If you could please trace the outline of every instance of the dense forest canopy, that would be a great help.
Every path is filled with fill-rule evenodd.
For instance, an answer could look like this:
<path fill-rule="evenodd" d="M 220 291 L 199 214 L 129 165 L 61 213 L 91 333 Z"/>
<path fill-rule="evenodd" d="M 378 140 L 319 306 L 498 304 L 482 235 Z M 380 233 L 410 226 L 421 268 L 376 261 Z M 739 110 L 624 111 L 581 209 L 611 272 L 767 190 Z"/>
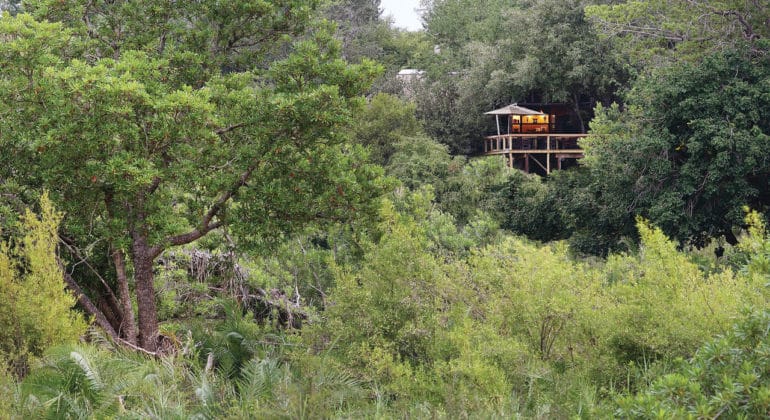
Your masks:
<path fill-rule="evenodd" d="M 94 1 L 25 0 L 0 2 L 0 259 L 0 412 L 15 418 L 263 418 L 469 418 L 755 417 L 767 415 L 770 399 L 767 364 L 770 258 L 770 157 L 770 6 L 761 1 L 423 0 L 423 31 L 399 30 L 382 17 L 380 0 Z M 580 165 L 542 177 L 510 169 L 502 158 L 477 156 L 491 121 L 482 113 L 513 102 L 566 108 L 574 131 L 589 133 Z M 409 82 L 395 76 L 404 68 L 423 70 Z"/>

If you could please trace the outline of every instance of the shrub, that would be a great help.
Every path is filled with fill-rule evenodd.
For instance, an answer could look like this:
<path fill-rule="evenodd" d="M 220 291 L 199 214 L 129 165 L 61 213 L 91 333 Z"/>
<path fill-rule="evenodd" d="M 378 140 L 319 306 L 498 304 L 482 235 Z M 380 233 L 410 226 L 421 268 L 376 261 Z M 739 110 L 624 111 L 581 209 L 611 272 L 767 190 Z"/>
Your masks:
<path fill-rule="evenodd" d="M 604 271 L 609 284 L 606 288 L 610 302 L 606 339 L 611 352 L 621 365 L 629 363 L 642 364 L 662 358 L 688 357 L 708 338 L 725 331 L 729 327 L 731 320 L 752 297 L 753 293 L 748 284 L 737 279 L 731 271 L 705 274 L 658 229 L 639 219 L 638 226 L 641 239 L 640 251 L 635 255 L 616 255 L 609 258 Z"/>
<path fill-rule="evenodd" d="M 674 372 L 658 378 L 651 386 L 635 395 L 628 395 L 617 399 L 617 415 L 623 417 L 646 418 L 765 418 L 770 408 L 770 310 L 749 312 L 726 334 L 718 337 L 702 346 L 690 361 L 680 359 Z"/>
<path fill-rule="evenodd" d="M 28 210 L 21 218 L 23 236 L 15 238 L 9 243 L 0 243 L 0 297 L 0 350 L 0 355 L 17 375 L 23 375 L 27 370 L 29 359 L 41 355 L 46 348 L 55 345 L 75 341 L 85 332 L 86 324 L 82 316 L 71 310 L 76 298 L 64 290 L 63 273 L 56 256 L 56 246 L 58 242 L 57 229 L 62 216 L 54 210 L 46 194 L 40 199 L 41 210 L 40 218 Z"/>

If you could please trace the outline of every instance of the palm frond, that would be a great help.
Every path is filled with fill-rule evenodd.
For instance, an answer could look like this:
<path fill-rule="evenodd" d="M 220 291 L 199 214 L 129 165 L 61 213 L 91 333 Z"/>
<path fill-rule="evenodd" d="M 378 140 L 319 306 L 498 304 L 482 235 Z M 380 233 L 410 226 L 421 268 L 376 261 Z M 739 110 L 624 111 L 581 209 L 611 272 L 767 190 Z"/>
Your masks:
<path fill-rule="evenodd" d="M 80 371 L 85 379 L 86 379 L 85 384 L 87 384 L 90 395 L 99 395 L 104 390 L 105 386 L 99 374 L 99 373 L 85 355 L 76 351 L 70 352 L 70 357 L 75 364 L 80 368 Z"/>

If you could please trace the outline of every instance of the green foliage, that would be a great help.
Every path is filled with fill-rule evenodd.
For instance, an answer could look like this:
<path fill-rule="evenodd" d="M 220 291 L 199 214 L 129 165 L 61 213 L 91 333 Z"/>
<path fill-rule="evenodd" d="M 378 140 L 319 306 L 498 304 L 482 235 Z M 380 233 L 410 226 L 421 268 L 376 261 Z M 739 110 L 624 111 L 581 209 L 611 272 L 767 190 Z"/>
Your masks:
<path fill-rule="evenodd" d="M 427 35 L 423 31 L 413 32 L 400 30 L 395 32 L 391 32 L 391 36 L 382 40 L 383 45 L 384 55 L 377 60 L 385 65 L 389 76 L 393 76 L 394 73 L 404 68 L 414 68 L 431 60 L 434 54 L 434 46 L 430 41 Z M 388 86 L 387 82 L 384 82 L 383 88 Z M 395 86 L 402 88 L 401 84 L 397 83 Z M 402 89 L 393 93 L 403 93 Z"/>
<path fill-rule="evenodd" d="M 244 357 L 237 378 L 233 379 L 220 367 L 210 370 L 197 356 L 194 343 L 190 338 L 179 355 L 156 358 L 112 347 L 97 337 L 95 344 L 51 348 L 28 377 L 18 387 L 18 392 L 9 387 L 8 397 L 0 400 L 0 406 L 8 405 L 4 414 L 26 418 L 241 418 L 253 416 L 256 411 L 269 418 L 318 416 L 331 417 L 347 413 L 355 414 L 357 407 L 366 401 L 359 384 L 343 367 L 313 359 L 306 363 L 298 356 L 291 367 L 282 357 L 279 350 L 285 345 L 275 342 L 267 347 L 277 351 Z M 271 337 L 262 333 L 240 330 L 246 334 L 242 339 L 253 343 Z"/>
<path fill-rule="evenodd" d="M 443 184 L 439 183 L 437 187 L 437 199 L 443 212 L 454 215 L 459 225 L 464 226 L 481 216 L 490 218 L 498 223 L 501 218 L 502 194 L 507 176 L 515 172 L 507 167 L 504 160 L 497 157 L 472 158 L 460 166 L 463 162 L 457 158 L 452 159 L 455 165 L 450 165 L 448 176 Z"/>
<path fill-rule="evenodd" d="M 337 0 L 328 2 L 322 10 L 323 14 L 329 19 L 337 23 L 338 27 L 338 36 L 342 39 L 343 53 L 346 59 L 352 62 L 359 61 L 363 58 L 376 59 L 382 54 L 382 43 L 378 36 L 380 31 L 387 28 L 384 22 L 379 21 L 380 9 L 380 0 Z"/>
<path fill-rule="evenodd" d="M 586 191 L 593 195 L 611 232 L 627 233 L 635 215 L 647 217 L 675 239 L 703 246 L 708 239 L 723 236 L 734 243 L 733 227 L 742 225 L 744 205 L 761 210 L 768 204 L 767 190 L 768 168 L 765 150 L 770 140 L 770 118 L 767 114 L 768 85 L 764 81 L 770 69 L 768 58 L 752 58 L 745 49 L 709 57 L 699 63 L 657 70 L 653 76 L 641 78 L 628 96 L 629 104 L 624 113 L 614 108 L 599 111 L 600 116 L 593 125 L 594 136 L 586 142 L 586 164 L 592 173 Z"/>
<path fill-rule="evenodd" d="M 543 241 L 565 239 L 569 236 L 570 231 L 565 220 L 565 213 L 557 195 L 559 191 L 553 186 L 564 181 L 564 177 L 546 181 L 536 175 L 529 175 L 518 171 L 510 174 L 502 202 L 504 207 L 502 211 L 505 218 L 502 226 L 517 234 L 524 235 L 531 239 Z"/>
<path fill-rule="evenodd" d="M 652 385 L 636 394 L 622 397 L 617 400 L 617 416 L 625 418 L 684 418 L 688 417 L 711 418 L 719 417 L 734 418 L 757 418 L 766 416 L 770 405 L 770 380 L 767 376 L 770 344 L 768 333 L 770 325 L 770 314 L 766 311 L 751 311 L 743 316 L 728 332 L 704 344 L 690 361 L 680 360 L 673 372 L 656 379 Z"/>
<path fill-rule="evenodd" d="M 21 385 L 22 393 L 17 409 L 23 417 L 78 418 L 109 417 L 117 416 L 178 418 L 198 414 L 212 414 L 212 407 L 207 407 L 207 390 L 211 387 L 210 379 L 198 373 L 196 368 L 184 367 L 181 362 L 171 359 L 155 361 L 139 354 L 91 346 L 66 346 L 50 349 L 41 363 Z M 197 406 L 189 410 L 185 407 L 192 402 Z"/>
<path fill-rule="evenodd" d="M 19 388 L 13 377 L 4 369 L 0 371 L 0 412 L 8 414 L 13 412 L 14 407 L 14 403 L 17 399 L 18 391 Z"/>
<path fill-rule="evenodd" d="M 372 97 L 362 112 L 355 117 L 357 121 L 354 127 L 354 140 L 369 147 L 371 151 L 370 157 L 372 161 L 381 165 L 387 166 L 399 143 L 413 137 L 421 136 L 421 130 L 415 116 L 415 105 L 399 100 L 396 96 L 380 93 Z"/>
<path fill-rule="evenodd" d="M 745 274 L 756 283 L 762 285 L 770 285 L 770 237 L 767 232 L 765 223 L 762 216 L 755 211 L 748 211 L 744 222 L 748 227 L 746 234 L 742 238 L 732 254 L 728 256 L 732 265 Z"/>
<path fill-rule="evenodd" d="M 24 7 L 35 16 L 0 17 L 0 117 L 15 130 L 0 130 L 0 225 L 4 227 L 0 261 L 0 353 L 24 379 L 0 374 L 0 414 L 26 418 L 503 418 L 757 416 L 767 414 L 770 386 L 764 385 L 768 315 L 760 311 L 728 331 L 742 307 L 766 307 L 770 249 L 763 217 L 742 207 L 768 208 L 768 59 L 762 55 L 766 6 L 748 10 L 742 2 L 660 2 L 445 0 L 427 2 L 426 33 L 409 35 L 380 20 L 377 0 L 343 0 L 319 7 L 316 1 L 140 2 L 29 0 Z M 481 113 L 501 103 L 555 101 L 573 105 L 580 126 L 590 114 L 584 104 L 611 103 L 635 64 L 667 61 L 672 51 L 691 64 L 642 71 L 621 105 L 597 106 L 582 166 L 541 179 L 508 169 L 500 157 L 468 159 L 450 154 L 470 151 L 487 123 Z M 71 345 L 86 324 L 68 310 L 75 300 L 62 292 L 61 269 L 54 253 L 59 219 L 44 196 L 40 218 L 17 211 L 45 186 L 67 217 L 61 226 L 67 250 L 77 259 L 70 271 L 96 305 L 95 314 L 114 317 L 111 336 L 153 351 L 152 356 L 115 347 L 114 341 L 93 335 L 89 344 Z M 379 57 L 390 74 L 405 65 L 428 70 L 411 104 L 384 93 L 361 97 L 382 69 L 364 57 Z M 750 227 L 723 260 L 680 249 L 676 241 L 730 243 L 742 222 Z M 644 25 L 650 34 L 615 40 L 599 35 Z M 139 315 L 139 334 L 127 334 L 135 305 Z M 400 86 L 380 80 L 375 91 L 399 92 Z M 649 54 L 626 57 L 642 44 L 657 47 Z M 316 13 L 337 20 L 340 28 L 310 18 Z M 279 318 L 297 313 L 302 325 Z M 579 257 L 582 253 L 610 255 L 605 259 Z M 195 246 L 167 250 L 205 237 Z M 691 36 L 716 35 L 701 44 Z M 245 255 L 251 248 L 271 255 Z M 386 199 L 376 199 L 400 181 Z"/>
<path fill-rule="evenodd" d="M 240 417 L 259 411 L 267 416 L 396 417 L 407 415 L 449 417 L 606 417 L 612 415 L 610 395 L 643 387 L 677 358 L 688 358 L 710 337 L 724 332 L 745 304 L 763 305 L 762 284 L 728 270 L 706 274 L 660 230 L 640 221 L 641 243 L 638 253 L 613 255 L 606 261 L 572 259 L 565 243 L 538 245 L 516 237 L 499 237 L 492 242 L 474 241 L 466 229 L 459 229 L 433 203 L 430 190 L 404 191 L 383 202 L 378 226 L 357 239 L 362 259 L 334 258 L 331 250 L 339 243 L 340 256 L 346 254 L 344 242 L 316 243 L 316 250 L 328 260 L 326 275 L 331 275 L 322 310 L 298 331 L 284 332 L 255 322 L 249 312 L 233 302 L 224 306 L 224 319 L 195 320 L 192 324 L 178 321 L 169 329 L 177 330 L 179 353 L 156 360 L 104 346 L 53 350 L 16 392 L 11 385 L 2 400 L 15 414 L 60 416 L 187 416 Z M 281 269 L 259 262 L 254 267 L 274 267 L 259 276 L 277 286 L 289 282 L 302 291 L 302 281 L 313 280 L 309 274 L 269 277 L 292 267 L 288 261 Z M 295 242 L 302 249 L 313 242 Z"/>
<path fill-rule="evenodd" d="M 213 330 L 206 330 L 193 334 L 198 342 L 198 350 L 203 362 L 207 362 L 210 357 L 222 375 L 229 379 L 242 379 L 248 361 L 256 357 L 260 348 L 255 338 L 262 335 L 259 326 L 242 313 L 243 309 L 232 301 L 225 305 L 225 321 L 216 324 Z"/>
<path fill-rule="evenodd" d="M 454 236 L 435 213 L 426 210 L 424 191 L 394 210 L 388 203 L 383 210 L 382 235 L 368 249 L 359 269 L 337 267 L 336 288 L 329 294 L 327 310 L 321 314 L 321 320 L 303 334 L 315 354 L 345 362 L 363 383 L 375 388 L 391 408 L 405 413 L 417 400 L 429 403 L 428 413 L 510 415 L 503 407 L 518 406 L 517 412 L 565 417 L 579 408 L 594 413 L 607 413 L 595 394 L 600 389 L 637 387 L 642 379 L 640 372 L 654 361 L 688 357 L 708 337 L 725 331 L 732 317 L 746 304 L 758 302 L 756 285 L 728 271 L 706 274 L 657 229 L 640 222 L 641 247 L 638 254 L 614 255 L 604 264 L 572 260 L 564 243 L 540 246 L 515 238 L 504 238 L 482 248 L 469 243 L 469 252 L 447 252 Z M 581 389 L 561 393 L 554 391 L 557 382 Z"/>
<path fill-rule="evenodd" d="M 125 325 L 110 325 L 128 339 L 154 351 L 158 334 L 152 265 L 164 249 L 190 243 L 229 224 L 241 246 L 269 246 L 279 242 L 283 234 L 313 222 L 349 220 L 360 214 L 375 213 L 374 199 L 388 187 L 379 181 L 381 169 L 367 164 L 364 148 L 348 144 L 350 125 L 380 67 L 367 59 L 351 66 L 340 58 L 341 48 L 327 23 L 317 23 L 308 31 L 316 1 L 233 1 L 224 6 L 216 2 L 82 2 L 41 0 L 24 3 L 31 15 L 0 18 L 0 67 L 0 110 L 4 124 L 15 128 L 0 132 L 0 188 L 6 189 L 6 179 L 31 190 L 48 187 L 53 201 L 68 215 L 62 227 L 74 250 L 85 250 L 98 241 L 97 255 L 78 252 L 104 271 L 99 287 L 112 286 L 117 290 L 93 290 L 93 295 L 110 294 L 122 300 L 114 309 Z M 139 328 L 123 328 L 135 323 L 129 311 L 132 290 L 137 298 Z"/>
<path fill-rule="evenodd" d="M 601 255 L 620 250 L 628 251 L 638 239 L 634 219 L 638 214 L 648 218 L 676 240 L 702 247 L 713 238 L 724 237 L 727 242 L 736 243 L 734 232 L 743 222 L 743 205 L 762 210 L 767 206 L 767 163 L 763 150 L 768 139 L 768 117 L 765 112 L 766 84 L 762 82 L 768 67 L 766 58 L 753 58 L 746 49 L 710 56 L 699 63 L 659 69 L 639 78 L 627 96 L 628 103 L 622 108 L 617 105 L 596 107 L 596 116 L 591 123 L 593 136 L 580 143 L 586 152 L 582 168 L 552 175 L 546 183 L 517 182 L 511 185 L 505 212 L 510 216 L 505 226 L 538 239 L 547 240 L 568 237 L 573 249 L 580 253 Z M 551 229 L 534 229 L 526 215 L 535 215 Z M 544 215 L 553 215 L 557 223 L 547 223 L 552 220 Z"/>
<path fill-rule="evenodd" d="M 616 93 L 628 79 L 623 60 L 612 52 L 609 41 L 600 39 L 584 16 L 583 8 L 594 1 L 568 1 L 546 0 L 512 2 L 495 0 L 476 2 L 465 0 L 431 1 L 426 17 L 426 31 L 441 52 L 423 61 L 420 67 L 428 70 L 428 78 L 417 96 L 418 112 L 428 135 L 448 145 L 453 154 L 478 152 L 479 136 L 489 129 L 489 118 L 482 113 L 512 102 L 553 103 L 568 103 L 575 112 L 571 125 L 579 130 L 587 128 L 592 107 L 597 103 L 608 104 L 616 98 Z"/>
<path fill-rule="evenodd" d="M 503 21 L 505 17 L 498 12 L 510 6 L 506 2 L 498 0 L 488 0 L 481 2 L 475 2 L 467 0 L 432 1 L 425 17 L 427 24 L 427 31 L 453 48 L 458 48 L 473 40 L 486 41 L 493 41 L 499 35 L 499 31 L 503 29 Z"/>
<path fill-rule="evenodd" d="M 0 303 L 0 353 L 6 364 L 3 369 L 8 368 L 20 376 L 26 372 L 29 360 L 41 355 L 47 348 L 58 344 L 75 342 L 85 331 L 86 324 L 81 315 L 71 310 L 76 300 L 74 296 L 64 290 L 63 274 L 56 255 L 58 240 L 57 230 L 62 217 L 55 209 L 45 193 L 40 200 L 40 217 L 27 210 L 20 220 L 24 235 L 13 239 L 12 243 L 0 242 L 0 296 L 4 296 Z"/>
<path fill-rule="evenodd" d="M 361 271 L 355 274 L 342 272 L 337 281 L 336 294 L 345 299 L 335 299 L 335 304 L 327 310 L 325 315 L 336 323 L 345 318 L 345 325 L 327 325 L 328 330 L 340 335 L 339 339 L 346 343 L 366 343 L 371 346 L 385 346 L 396 355 L 417 363 L 424 357 L 425 347 L 430 341 L 431 330 L 435 328 L 426 318 L 430 316 L 433 308 L 432 300 L 410 298 L 413 291 L 438 293 L 435 275 L 440 274 L 440 265 L 426 250 L 427 243 L 414 225 L 408 222 L 399 224 L 398 215 L 393 213 L 393 209 L 386 205 L 383 211 L 384 235 L 376 247 L 370 250 Z M 391 265 L 390 261 L 403 261 L 403 264 Z M 356 346 L 351 346 L 351 350 L 356 350 Z"/>
<path fill-rule="evenodd" d="M 605 36 L 613 40 L 617 49 L 628 56 L 638 64 L 657 65 L 665 61 L 697 60 L 714 52 L 731 50 L 748 42 L 757 50 L 767 50 L 763 41 L 770 33 L 766 20 L 770 14 L 770 8 L 766 3 L 731 0 L 721 0 L 702 2 L 679 0 L 670 1 L 654 0 L 632 1 L 586 6 L 586 14 Z"/>
<path fill-rule="evenodd" d="M 435 254 L 441 255 L 449 237 L 462 238 L 458 233 L 435 231 L 438 215 L 426 211 L 419 192 L 413 198 L 410 213 L 397 213 L 389 202 L 382 210 L 381 236 L 375 246 L 369 246 L 361 268 L 352 272 L 342 267 L 337 268 L 336 288 L 329 297 L 331 303 L 322 315 L 322 321 L 304 334 L 323 357 L 333 356 L 346 364 L 385 401 L 395 400 L 393 406 L 405 410 L 409 401 L 424 400 L 437 407 L 446 405 L 454 412 L 477 412 L 483 407 L 492 408 L 505 397 L 506 381 L 503 371 L 491 364 L 488 359 L 477 357 L 473 351 L 475 340 L 468 340 L 467 334 L 480 326 L 474 322 L 452 327 L 463 315 L 451 309 L 456 287 L 451 283 L 455 269 L 442 264 Z M 483 333 L 473 332 L 474 336 L 494 339 L 494 331 L 486 329 Z M 486 351 L 497 354 L 491 342 Z M 479 395 L 478 389 L 490 391 Z M 456 353 L 462 347 L 466 351 Z"/>
<path fill-rule="evenodd" d="M 336 37 L 342 41 L 342 55 L 348 62 L 357 62 L 368 59 L 375 60 L 385 67 L 384 75 L 374 82 L 371 92 L 388 92 L 394 94 L 403 94 L 404 86 L 395 76 L 402 68 L 411 68 L 424 61 L 432 55 L 433 47 L 423 32 L 414 32 L 393 28 L 393 22 L 381 16 L 380 0 L 332 0 L 324 3 L 321 8 L 322 15 L 337 25 Z M 368 137 L 386 134 L 368 133 Z"/>
<path fill-rule="evenodd" d="M 479 158 L 468 160 L 458 156 L 452 157 L 449 153 L 447 147 L 423 135 L 413 137 L 404 137 L 394 145 L 395 151 L 385 171 L 402 182 L 403 186 L 413 190 L 430 185 L 435 193 L 435 200 L 443 212 L 453 216 L 457 224 L 463 226 L 470 222 L 480 214 L 486 214 L 495 220 L 501 219 L 502 201 L 502 193 L 506 178 L 512 172 L 499 157 Z"/>
<path fill-rule="evenodd" d="M 423 185 L 432 185 L 440 189 L 442 184 L 449 176 L 450 171 L 456 171 L 462 164 L 462 158 L 452 158 L 448 152 L 447 147 L 424 135 L 403 137 L 393 146 L 395 150 L 387 168 L 387 173 L 397 178 L 407 187 L 411 189 L 416 189 Z"/>
<path fill-rule="evenodd" d="M 614 327 L 606 340 L 610 349 L 621 365 L 631 362 L 640 365 L 659 359 L 670 359 L 691 355 L 705 339 L 726 330 L 732 318 L 748 303 L 756 302 L 757 290 L 752 283 L 742 279 L 738 283 L 730 270 L 706 274 L 684 254 L 676 250 L 676 244 L 666 237 L 659 228 L 652 227 L 645 221 L 639 220 L 637 225 L 640 233 L 641 245 L 637 255 L 616 255 L 609 257 L 604 271 L 611 300 L 605 312 L 613 321 Z"/>

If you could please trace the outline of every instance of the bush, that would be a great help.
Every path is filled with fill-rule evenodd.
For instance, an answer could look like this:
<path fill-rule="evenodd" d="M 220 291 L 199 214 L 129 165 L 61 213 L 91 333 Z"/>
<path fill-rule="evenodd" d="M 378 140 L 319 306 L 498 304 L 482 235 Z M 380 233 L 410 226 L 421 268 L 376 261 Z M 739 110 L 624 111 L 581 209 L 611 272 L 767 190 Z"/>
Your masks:
<path fill-rule="evenodd" d="M 604 270 L 610 302 L 608 310 L 607 344 L 620 365 L 631 363 L 642 364 L 662 358 L 688 357 L 709 337 L 727 330 L 732 318 L 737 315 L 742 307 L 753 299 L 755 293 L 748 283 L 737 279 L 730 270 L 706 275 L 658 229 L 639 219 L 638 224 L 641 240 L 640 251 L 635 255 L 614 255 L 609 258 Z"/>
<path fill-rule="evenodd" d="M 770 409 L 770 310 L 749 312 L 728 333 L 704 344 L 690 361 L 680 360 L 674 372 L 660 377 L 648 388 L 635 395 L 624 396 L 617 400 L 617 415 L 623 417 L 646 418 L 765 418 Z"/>
<path fill-rule="evenodd" d="M 82 316 L 71 310 L 76 300 L 74 296 L 64 290 L 63 273 L 56 256 L 56 246 L 58 242 L 57 229 L 62 216 L 54 210 L 46 194 L 41 197 L 41 213 L 39 217 L 27 210 L 20 220 L 24 235 L 13 239 L 11 243 L 0 243 L 0 297 L 0 351 L 0 357 L 7 361 L 7 367 L 19 376 L 25 374 L 30 359 L 41 355 L 46 348 L 58 344 L 75 342 L 85 331 L 87 325 Z"/>

